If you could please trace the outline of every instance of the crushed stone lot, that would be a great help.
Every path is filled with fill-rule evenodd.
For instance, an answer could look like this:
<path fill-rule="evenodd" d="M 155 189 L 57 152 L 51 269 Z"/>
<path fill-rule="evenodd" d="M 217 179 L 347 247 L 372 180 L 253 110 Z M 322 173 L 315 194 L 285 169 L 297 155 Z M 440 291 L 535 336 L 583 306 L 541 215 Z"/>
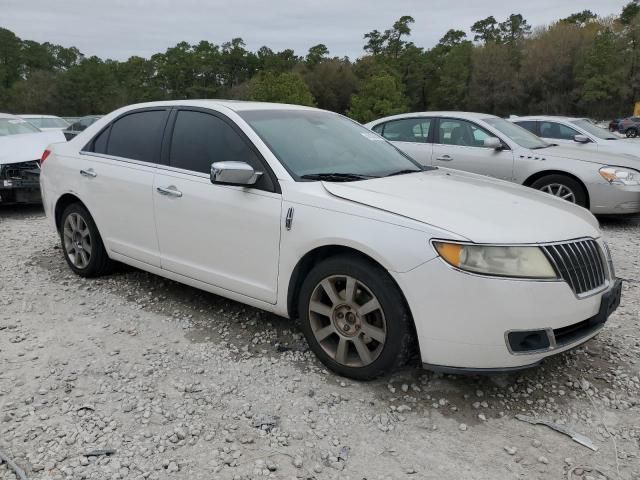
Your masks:
<path fill-rule="evenodd" d="M 640 479 L 640 217 L 602 220 L 604 234 L 612 249 L 618 276 L 625 279 L 622 304 L 598 336 L 580 348 L 552 358 L 539 367 L 519 374 L 495 376 L 456 376 L 437 374 L 411 367 L 374 382 L 358 383 L 328 372 L 309 350 L 296 323 L 147 273 L 124 267 L 110 276 L 88 280 L 75 276 L 65 263 L 56 237 L 38 207 L 0 207 L 0 450 L 24 470 L 30 480 L 69 479 L 367 479 Z M 517 421 L 515 414 L 533 415 L 560 423 L 590 438 L 598 448 L 597 453 L 548 427 Z M 0 461 L 0 479 L 19 479 L 8 465 Z"/>

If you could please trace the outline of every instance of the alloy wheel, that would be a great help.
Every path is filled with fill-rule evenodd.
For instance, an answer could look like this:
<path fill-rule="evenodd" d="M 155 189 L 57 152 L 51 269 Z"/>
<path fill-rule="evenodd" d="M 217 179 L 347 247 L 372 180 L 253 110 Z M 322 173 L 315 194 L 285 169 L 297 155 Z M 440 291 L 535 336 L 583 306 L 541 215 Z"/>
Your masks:
<path fill-rule="evenodd" d="M 572 190 L 565 185 L 558 183 L 551 183 L 544 186 L 540 188 L 540 191 L 559 197 L 572 203 L 576 203 L 576 199 L 575 194 Z"/>
<path fill-rule="evenodd" d="M 318 283 L 312 293 L 309 305 L 309 320 L 314 337 L 326 353 L 339 364 L 352 367 L 362 367 L 373 363 L 383 350 L 387 336 L 386 319 L 380 303 L 370 289 L 362 282 L 348 275 L 333 275 L 325 278 Z"/>
<path fill-rule="evenodd" d="M 65 252 L 72 264 L 79 269 L 83 269 L 87 267 L 91 259 L 92 247 L 92 241 L 90 231 L 86 222 L 79 213 L 71 213 L 66 217 L 63 228 L 63 235 Z"/>

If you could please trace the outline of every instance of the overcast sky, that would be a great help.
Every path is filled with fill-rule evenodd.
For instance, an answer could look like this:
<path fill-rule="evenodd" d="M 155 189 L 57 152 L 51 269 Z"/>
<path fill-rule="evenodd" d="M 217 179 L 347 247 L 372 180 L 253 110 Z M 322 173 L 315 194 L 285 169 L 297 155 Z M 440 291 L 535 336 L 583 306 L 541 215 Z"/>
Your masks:
<path fill-rule="evenodd" d="M 432 47 L 449 28 L 467 30 L 477 20 L 493 14 L 500 22 L 511 13 L 522 13 L 531 25 L 538 26 L 587 8 L 600 15 L 618 14 L 629 0 L 512 0 L 465 0 L 461 1 L 431 0 L 97 0 L 0 0 L 0 26 L 12 30 L 21 38 L 78 47 L 83 54 L 123 60 L 133 55 L 148 57 L 182 41 L 193 43 L 204 40 L 220 44 L 234 37 L 242 37 L 252 51 L 265 44 L 276 51 L 292 47 L 298 55 L 304 55 L 310 46 L 320 43 L 327 45 L 332 55 L 356 58 L 362 54 L 363 34 L 374 29 L 384 30 L 402 15 L 414 16 L 412 41 L 422 47 Z"/>

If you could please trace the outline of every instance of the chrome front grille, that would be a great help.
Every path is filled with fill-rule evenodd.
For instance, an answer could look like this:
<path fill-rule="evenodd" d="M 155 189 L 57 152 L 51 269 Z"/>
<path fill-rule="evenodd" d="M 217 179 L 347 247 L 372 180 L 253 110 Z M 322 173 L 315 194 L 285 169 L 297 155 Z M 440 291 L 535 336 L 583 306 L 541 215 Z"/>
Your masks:
<path fill-rule="evenodd" d="M 605 284 L 606 278 L 606 266 L 598 244 L 593 240 L 579 240 L 564 243 L 542 246 L 543 250 L 551 262 L 559 276 L 570 286 L 574 293 L 578 295 L 597 290 Z"/>

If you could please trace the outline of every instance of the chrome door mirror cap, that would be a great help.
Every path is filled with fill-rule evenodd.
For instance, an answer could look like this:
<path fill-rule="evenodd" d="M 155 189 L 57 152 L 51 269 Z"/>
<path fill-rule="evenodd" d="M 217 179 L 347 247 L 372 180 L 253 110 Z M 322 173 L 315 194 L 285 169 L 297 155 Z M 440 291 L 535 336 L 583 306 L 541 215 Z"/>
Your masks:
<path fill-rule="evenodd" d="M 484 147 L 498 150 L 504 148 L 500 139 L 496 137 L 489 137 L 484 139 L 483 143 Z"/>
<path fill-rule="evenodd" d="M 578 134 L 574 136 L 574 141 L 580 143 L 589 143 L 590 140 L 589 139 L 587 136 L 579 134 Z"/>
<path fill-rule="evenodd" d="M 220 184 L 246 186 L 254 185 L 263 173 L 257 172 L 247 162 L 233 161 L 227 161 L 223 162 L 216 162 L 211 165 L 210 179 L 213 184 Z"/>

